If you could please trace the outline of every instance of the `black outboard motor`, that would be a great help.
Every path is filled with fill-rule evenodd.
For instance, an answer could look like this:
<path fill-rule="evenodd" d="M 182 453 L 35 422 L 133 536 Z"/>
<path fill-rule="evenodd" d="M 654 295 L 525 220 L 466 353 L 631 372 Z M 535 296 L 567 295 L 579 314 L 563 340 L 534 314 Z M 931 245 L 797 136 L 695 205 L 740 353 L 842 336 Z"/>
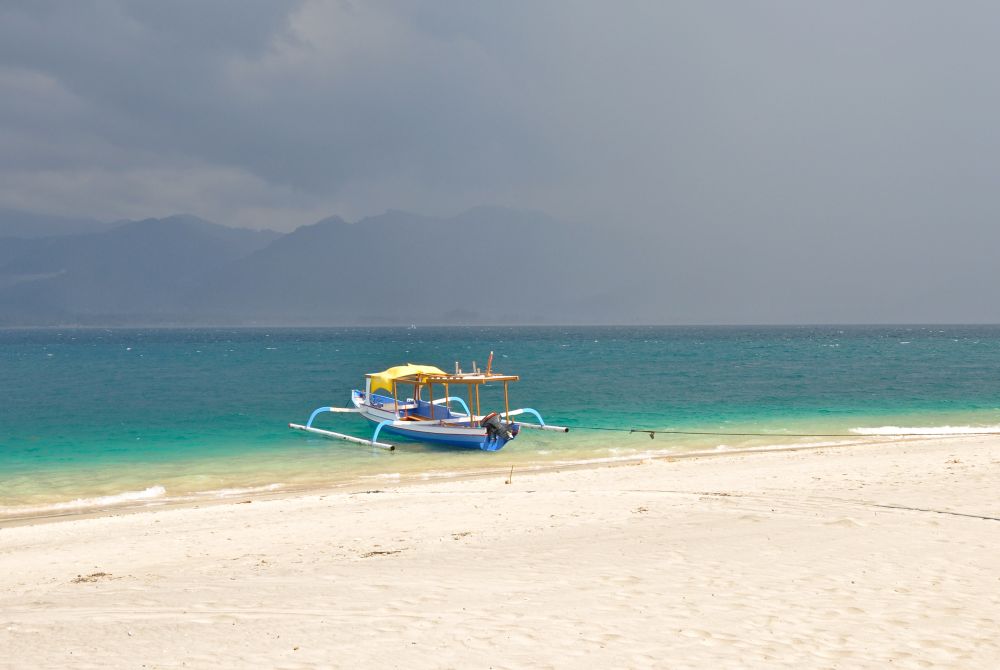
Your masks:
<path fill-rule="evenodd" d="M 503 422 L 497 412 L 492 412 L 481 419 L 480 425 L 486 429 L 488 439 L 492 441 L 500 437 L 506 440 L 513 439 L 514 435 L 511 431 L 511 424 Z"/>

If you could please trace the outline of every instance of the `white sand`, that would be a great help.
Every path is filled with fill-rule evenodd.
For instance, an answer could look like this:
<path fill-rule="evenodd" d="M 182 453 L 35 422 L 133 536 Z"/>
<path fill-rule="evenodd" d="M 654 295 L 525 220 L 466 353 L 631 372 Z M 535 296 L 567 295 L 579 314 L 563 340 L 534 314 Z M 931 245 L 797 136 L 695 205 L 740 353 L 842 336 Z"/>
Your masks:
<path fill-rule="evenodd" d="M 0 667 L 390 667 L 591 667 L 1000 668 L 1000 522 L 960 514 L 1000 517 L 1000 441 L 979 437 L 890 445 L 714 457 L 531 475 L 515 474 L 511 486 L 499 478 L 426 484 L 365 494 L 331 494 L 35 524 L 0 529 Z"/>

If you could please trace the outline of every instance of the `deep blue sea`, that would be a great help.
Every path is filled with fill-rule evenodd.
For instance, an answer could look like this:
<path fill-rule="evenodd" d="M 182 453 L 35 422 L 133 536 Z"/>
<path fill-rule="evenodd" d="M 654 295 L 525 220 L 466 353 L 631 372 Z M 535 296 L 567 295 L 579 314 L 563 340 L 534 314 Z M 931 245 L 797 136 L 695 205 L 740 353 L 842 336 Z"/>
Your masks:
<path fill-rule="evenodd" d="M 0 330 L 0 517 L 55 514 L 126 504 L 149 504 L 242 496 L 257 492 L 382 483 L 466 473 L 707 450 L 884 439 L 901 432 L 1000 431 L 1000 326 L 858 327 L 531 327 L 256 329 L 88 329 Z M 511 406 L 537 408 L 548 422 L 572 427 L 569 434 L 525 431 L 500 452 L 458 451 L 393 437 L 398 450 L 389 452 L 289 431 L 288 422 L 304 423 L 313 408 L 324 405 L 348 406 L 350 389 L 363 387 L 363 374 L 406 362 L 470 369 L 473 359 L 483 366 L 490 351 L 495 351 L 494 370 L 522 376 L 511 388 Z M 859 438 L 680 436 L 589 430 L 583 427 L 667 429 L 691 431 L 846 434 Z M 358 416 L 325 414 L 316 425 L 369 438 L 371 427 Z"/>

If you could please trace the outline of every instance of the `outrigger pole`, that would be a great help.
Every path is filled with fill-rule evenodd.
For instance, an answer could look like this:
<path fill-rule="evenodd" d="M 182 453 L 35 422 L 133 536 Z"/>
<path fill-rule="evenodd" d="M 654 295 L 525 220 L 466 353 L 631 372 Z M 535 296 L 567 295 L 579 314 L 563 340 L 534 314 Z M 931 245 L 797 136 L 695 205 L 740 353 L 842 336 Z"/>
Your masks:
<path fill-rule="evenodd" d="M 528 413 L 532 414 L 539 420 L 538 424 L 523 422 L 518 422 L 517 425 L 524 428 L 568 433 L 570 428 L 561 426 L 557 426 L 545 423 L 540 414 L 535 410 L 531 408 L 514 409 L 507 412 L 508 417 Z"/>
<path fill-rule="evenodd" d="M 363 445 L 376 447 L 392 451 L 396 448 L 394 445 L 356 437 L 345 434 L 313 427 L 312 423 L 316 416 L 323 412 L 346 413 L 356 413 L 360 410 L 353 408 L 327 407 L 320 407 L 313 412 L 306 425 L 289 423 L 289 428 L 317 434 L 328 438 L 339 439 Z"/>
<path fill-rule="evenodd" d="M 314 433 L 328 438 L 339 439 L 369 446 L 377 447 L 391 451 L 395 450 L 395 446 L 390 444 L 368 440 L 331 431 L 290 423 L 288 428 Z"/>

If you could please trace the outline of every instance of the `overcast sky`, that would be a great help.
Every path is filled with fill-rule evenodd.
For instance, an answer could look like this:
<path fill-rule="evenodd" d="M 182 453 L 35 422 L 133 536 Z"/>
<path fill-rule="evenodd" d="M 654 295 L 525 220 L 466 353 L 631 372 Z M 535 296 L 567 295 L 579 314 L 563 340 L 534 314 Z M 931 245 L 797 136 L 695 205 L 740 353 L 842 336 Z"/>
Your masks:
<path fill-rule="evenodd" d="M 625 244 L 661 245 L 675 285 L 687 278 L 731 296 L 723 317 L 746 321 L 766 311 L 763 296 L 775 295 L 777 320 L 882 320 L 882 306 L 939 302 L 935 320 L 999 318 L 990 288 L 999 281 L 995 251 L 1000 244 L 1000 6 L 997 2 L 848 1 L 532 2 L 280 0 L 5 2 L 0 5 L 0 207 L 110 219 L 188 212 L 225 224 L 288 230 L 335 213 L 352 220 L 394 207 L 437 216 L 484 203 L 542 210 L 565 220 L 621 230 Z M 861 311 L 839 308 L 864 303 L 874 283 L 890 292 Z M 927 310 L 896 310 L 899 319 L 919 319 Z M 796 309 L 822 303 L 814 317 Z"/>
<path fill-rule="evenodd" d="M 665 2 L 387 2 L 240 0 L 217 2 L 4 0 L 0 13 L 0 207 L 113 219 L 190 212 L 228 224 L 287 229 L 336 212 L 350 219 L 396 207 L 435 215 L 483 203 L 537 208 L 567 219 L 640 226 L 734 218 L 767 231 L 775 219 L 808 224 L 853 217 L 873 208 L 889 218 L 998 211 L 1000 6 L 992 2 Z"/>

